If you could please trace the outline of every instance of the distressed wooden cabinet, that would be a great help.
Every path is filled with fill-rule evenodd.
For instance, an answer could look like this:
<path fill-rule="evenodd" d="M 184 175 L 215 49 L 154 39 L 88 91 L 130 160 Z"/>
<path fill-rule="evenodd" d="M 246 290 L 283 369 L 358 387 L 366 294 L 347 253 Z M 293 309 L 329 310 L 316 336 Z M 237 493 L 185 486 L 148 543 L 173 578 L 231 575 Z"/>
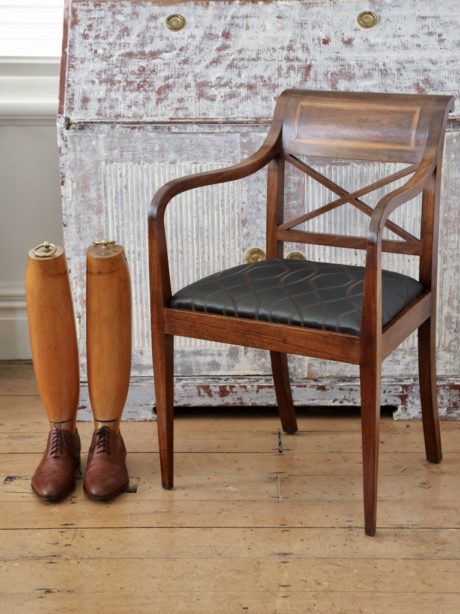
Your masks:
<path fill-rule="evenodd" d="M 139 417 L 150 413 L 152 404 L 146 230 L 148 205 L 155 191 L 170 178 L 232 163 L 252 153 L 263 140 L 277 93 L 288 87 L 366 91 L 446 93 L 459 97 L 460 19 L 457 0 L 406 0 L 373 0 L 369 7 L 380 17 L 377 26 L 367 29 L 358 26 L 357 15 L 368 7 L 355 0 L 227 0 L 171 2 L 167 0 L 69 0 L 66 7 L 58 130 L 59 134 L 65 240 L 75 297 L 80 341 L 84 341 L 85 247 L 97 238 L 114 238 L 125 246 L 132 274 L 134 305 L 133 387 L 127 410 Z M 217 186 L 179 197 L 169 210 L 168 238 L 172 259 L 172 280 L 175 288 L 214 271 L 243 262 L 247 249 L 264 246 L 264 180 L 258 175 L 256 179 Z M 441 414 L 460 416 L 459 334 L 460 330 L 460 139 L 460 105 L 456 108 L 446 139 L 440 250 L 438 361 Z M 264 352 L 178 338 L 176 347 L 177 405 L 232 404 L 273 404 L 275 399 L 271 381 L 269 361 Z M 304 404 L 360 404 L 356 370 L 348 365 L 296 357 L 290 363 L 295 401 Z M 417 368 L 414 340 L 409 339 L 384 364 L 383 402 L 400 406 L 399 416 L 417 416 L 419 407 L 416 384 Z M 329 200 L 329 193 L 292 170 L 287 198 L 292 211 L 299 213 Z M 347 189 L 376 180 L 377 166 L 371 163 L 334 164 L 315 161 L 320 169 Z M 349 250 L 291 245 L 288 250 L 303 251 L 308 258 L 335 259 L 352 264 L 361 263 L 363 255 Z M 355 210 L 342 207 L 334 212 L 335 220 L 351 234 L 366 234 L 368 219 Z M 416 202 L 393 218 L 412 232 L 418 232 L 419 208 Z M 387 255 L 386 266 L 416 275 L 416 265 L 411 256 Z M 185 26 L 177 32 L 167 28 L 167 18 L 176 13 L 185 17 Z M 312 221 L 312 229 L 328 231 L 328 216 Z M 80 343 L 84 373 L 84 343 Z"/>

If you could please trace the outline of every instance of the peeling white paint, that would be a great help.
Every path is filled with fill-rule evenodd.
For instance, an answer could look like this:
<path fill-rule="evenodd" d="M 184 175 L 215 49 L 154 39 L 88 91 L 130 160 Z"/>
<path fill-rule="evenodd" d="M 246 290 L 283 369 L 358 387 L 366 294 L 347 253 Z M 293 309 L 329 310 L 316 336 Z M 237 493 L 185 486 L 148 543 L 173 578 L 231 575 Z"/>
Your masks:
<path fill-rule="evenodd" d="M 371 9 L 380 16 L 380 23 L 369 31 L 359 27 L 356 20 L 358 14 L 368 7 L 359 0 L 274 0 L 270 2 L 248 2 L 244 0 L 221 0 L 174 2 L 99 0 L 73 0 L 72 5 L 72 34 L 70 38 L 65 115 L 74 120 L 121 120 L 149 119 L 157 121 L 200 119 L 267 119 L 271 117 L 274 97 L 286 87 L 341 90 L 447 93 L 459 95 L 458 68 L 460 64 L 460 13 L 457 0 L 444 0 L 438 4 L 430 0 L 373 0 Z M 187 20 L 186 28 L 172 33 L 165 25 L 166 16 L 180 12 Z"/>
<path fill-rule="evenodd" d="M 183 407 L 217 407 L 225 405 L 244 407 L 272 407 L 277 405 L 271 378 L 265 377 L 208 377 L 203 381 L 188 377 L 175 378 L 175 405 Z M 360 393 L 359 380 L 355 378 L 321 378 L 321 381 L 295 380 L 292 385 L 293 400 L 297 407 L 360 407 Z M 393 378 L 382 382 L 382 406 L 398 408 L 394 414 L 395 419 L 420 419 L 420 404 L 417 380 L 398 380 Z M 134 378 L 131 384 L 125 409 L 123 415 L 123 420 L 151 420 L 155 418 L 153 382 L 151 378 Z M 442 419 L 460 419 L 460 379 L 455 382 L 440 380 L 438 384 L 438 394 L 439 412 Z M 78 415 L 79 420 L 92 421 L 87 385 L 85 381 L 82 385 Z"/>

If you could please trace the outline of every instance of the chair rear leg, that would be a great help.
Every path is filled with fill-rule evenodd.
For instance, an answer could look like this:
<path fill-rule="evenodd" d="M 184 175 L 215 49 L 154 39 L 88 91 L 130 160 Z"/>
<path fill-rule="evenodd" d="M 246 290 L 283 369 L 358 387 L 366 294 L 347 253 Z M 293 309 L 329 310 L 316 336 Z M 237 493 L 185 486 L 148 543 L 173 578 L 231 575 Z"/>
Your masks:
<path fill-rule="evenodd" d="M 381 365 L 371 360 L 366 365 L 360 365 L 361 394 L 362 453 L 363 457 L 363 481 L 365 524 L 365 533 L 370 536 L 376 535 L 376 520 L 377 498 L 379 441 L 380 406 L 381 396 Z"/>
<path fill-rule="evenodd" d="M 419 377 L 421 404 L 426 456 L 427 460 L 432 463 L 439 463 L 442 458 L 442 450 L 441 445 L 439 420 L 437 402 L 435 348 L 435 319 L 429 318 L 418 328 L 418 347 Z"/>
<path fill-rule="evenodd" d="M 174 410 L 173 401 L 174 397 L 173 360 L 173 336 L 157 332 L 153 346 L 154 376 L 157 420 L 162 487 L 168 489 L 173 489 L 173 444 L 173 426 Z"/>
<path fill-rule="evenodd" d="M 294 434 L 298 429 L 294 406 L 293 403 L 289 377 L 289 374 L 286 354 L 278 352 L 271 351 L 270 354 L 272 370 L 278 407 L 281 422 L 283 431 L 289 434 Z"/>

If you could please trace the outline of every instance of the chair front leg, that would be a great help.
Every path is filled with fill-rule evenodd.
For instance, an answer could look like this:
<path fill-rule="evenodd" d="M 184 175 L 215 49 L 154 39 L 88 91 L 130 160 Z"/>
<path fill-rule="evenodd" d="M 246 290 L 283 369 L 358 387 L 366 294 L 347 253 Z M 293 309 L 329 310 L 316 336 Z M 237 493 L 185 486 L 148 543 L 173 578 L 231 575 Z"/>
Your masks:
<path fill-rule="evenodd" d="M 439 463 L 442 458 L 442 452 L 440 434 L 440 429 L 437 402 L 436 375 L 435 336 L 436 321 L 433 317 L 425 321 L 418 329 L 418 347 L 419 377 L 421 404 L 426 456 L 427 460 L 432 463 Z"/>
<path fill-rule="evenodd" d="M 291 391 L 287 358 L 286 354 L 278 352 L 271 351 L 270 356 L 279 414 L 283 431 L 289 434 L 294 434 L 298 429 L 295 411 Z"/>
<path fill-rule="evenodd" d="M 365 533 L 370 536 L 375 535 L 376 529 L 377 490 L 378 476 L 379 435 L 381 390 L 381 362 L 369 356 L 369 360 L 360 365 L 361 404 L 362 446 L 365 528 Z"/>
<path fill-rule="evenodd" d="M 173 336 L 157 332 L 152 345 L 154 370 L 154 376 L 157 420 L 160 460 L 162 484 L 164 489 L 173 489 L 173 430 L 174 408 L 173 345 Z"/>

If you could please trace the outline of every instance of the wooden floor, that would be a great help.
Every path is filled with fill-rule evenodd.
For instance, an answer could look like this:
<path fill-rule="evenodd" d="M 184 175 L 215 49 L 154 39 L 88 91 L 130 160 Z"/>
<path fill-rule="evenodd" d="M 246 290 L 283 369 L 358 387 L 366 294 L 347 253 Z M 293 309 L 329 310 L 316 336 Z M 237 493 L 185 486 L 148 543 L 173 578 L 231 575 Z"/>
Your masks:
<path fill-rule="evenodd" d="M 355 416 L 335 417 L 303 414 L 299 420 L 300 431 L 295 437 L 281 434 L 277 417 L 254 413 L 234 415 L 181 415 L 176 422 L 176 489 L 169 492 L 161 490 L 155 428 L 154 423 L 125 423 L 124 430 L 132 489 L 109 504 L 86 500 L 79 481 L 76 491 L 68 500 L 58 504 L 41 503 L 30 490 L 30 477 L 41 455 L 48 426 L 28 367 L 4 364 L 0 368 L 0 612 L 104 612 L 218 613 L 396 613 L 460 613 L 460 422 L 442 423 L 444 462 L 436 467 L 425 462 L 420 424 L 382 420 L 382 434 L 378 534 L 372 539 L 363 534 L 359 419 Z M 85 453 L 90 442 L 91 424 L 79 424 Z"/>

